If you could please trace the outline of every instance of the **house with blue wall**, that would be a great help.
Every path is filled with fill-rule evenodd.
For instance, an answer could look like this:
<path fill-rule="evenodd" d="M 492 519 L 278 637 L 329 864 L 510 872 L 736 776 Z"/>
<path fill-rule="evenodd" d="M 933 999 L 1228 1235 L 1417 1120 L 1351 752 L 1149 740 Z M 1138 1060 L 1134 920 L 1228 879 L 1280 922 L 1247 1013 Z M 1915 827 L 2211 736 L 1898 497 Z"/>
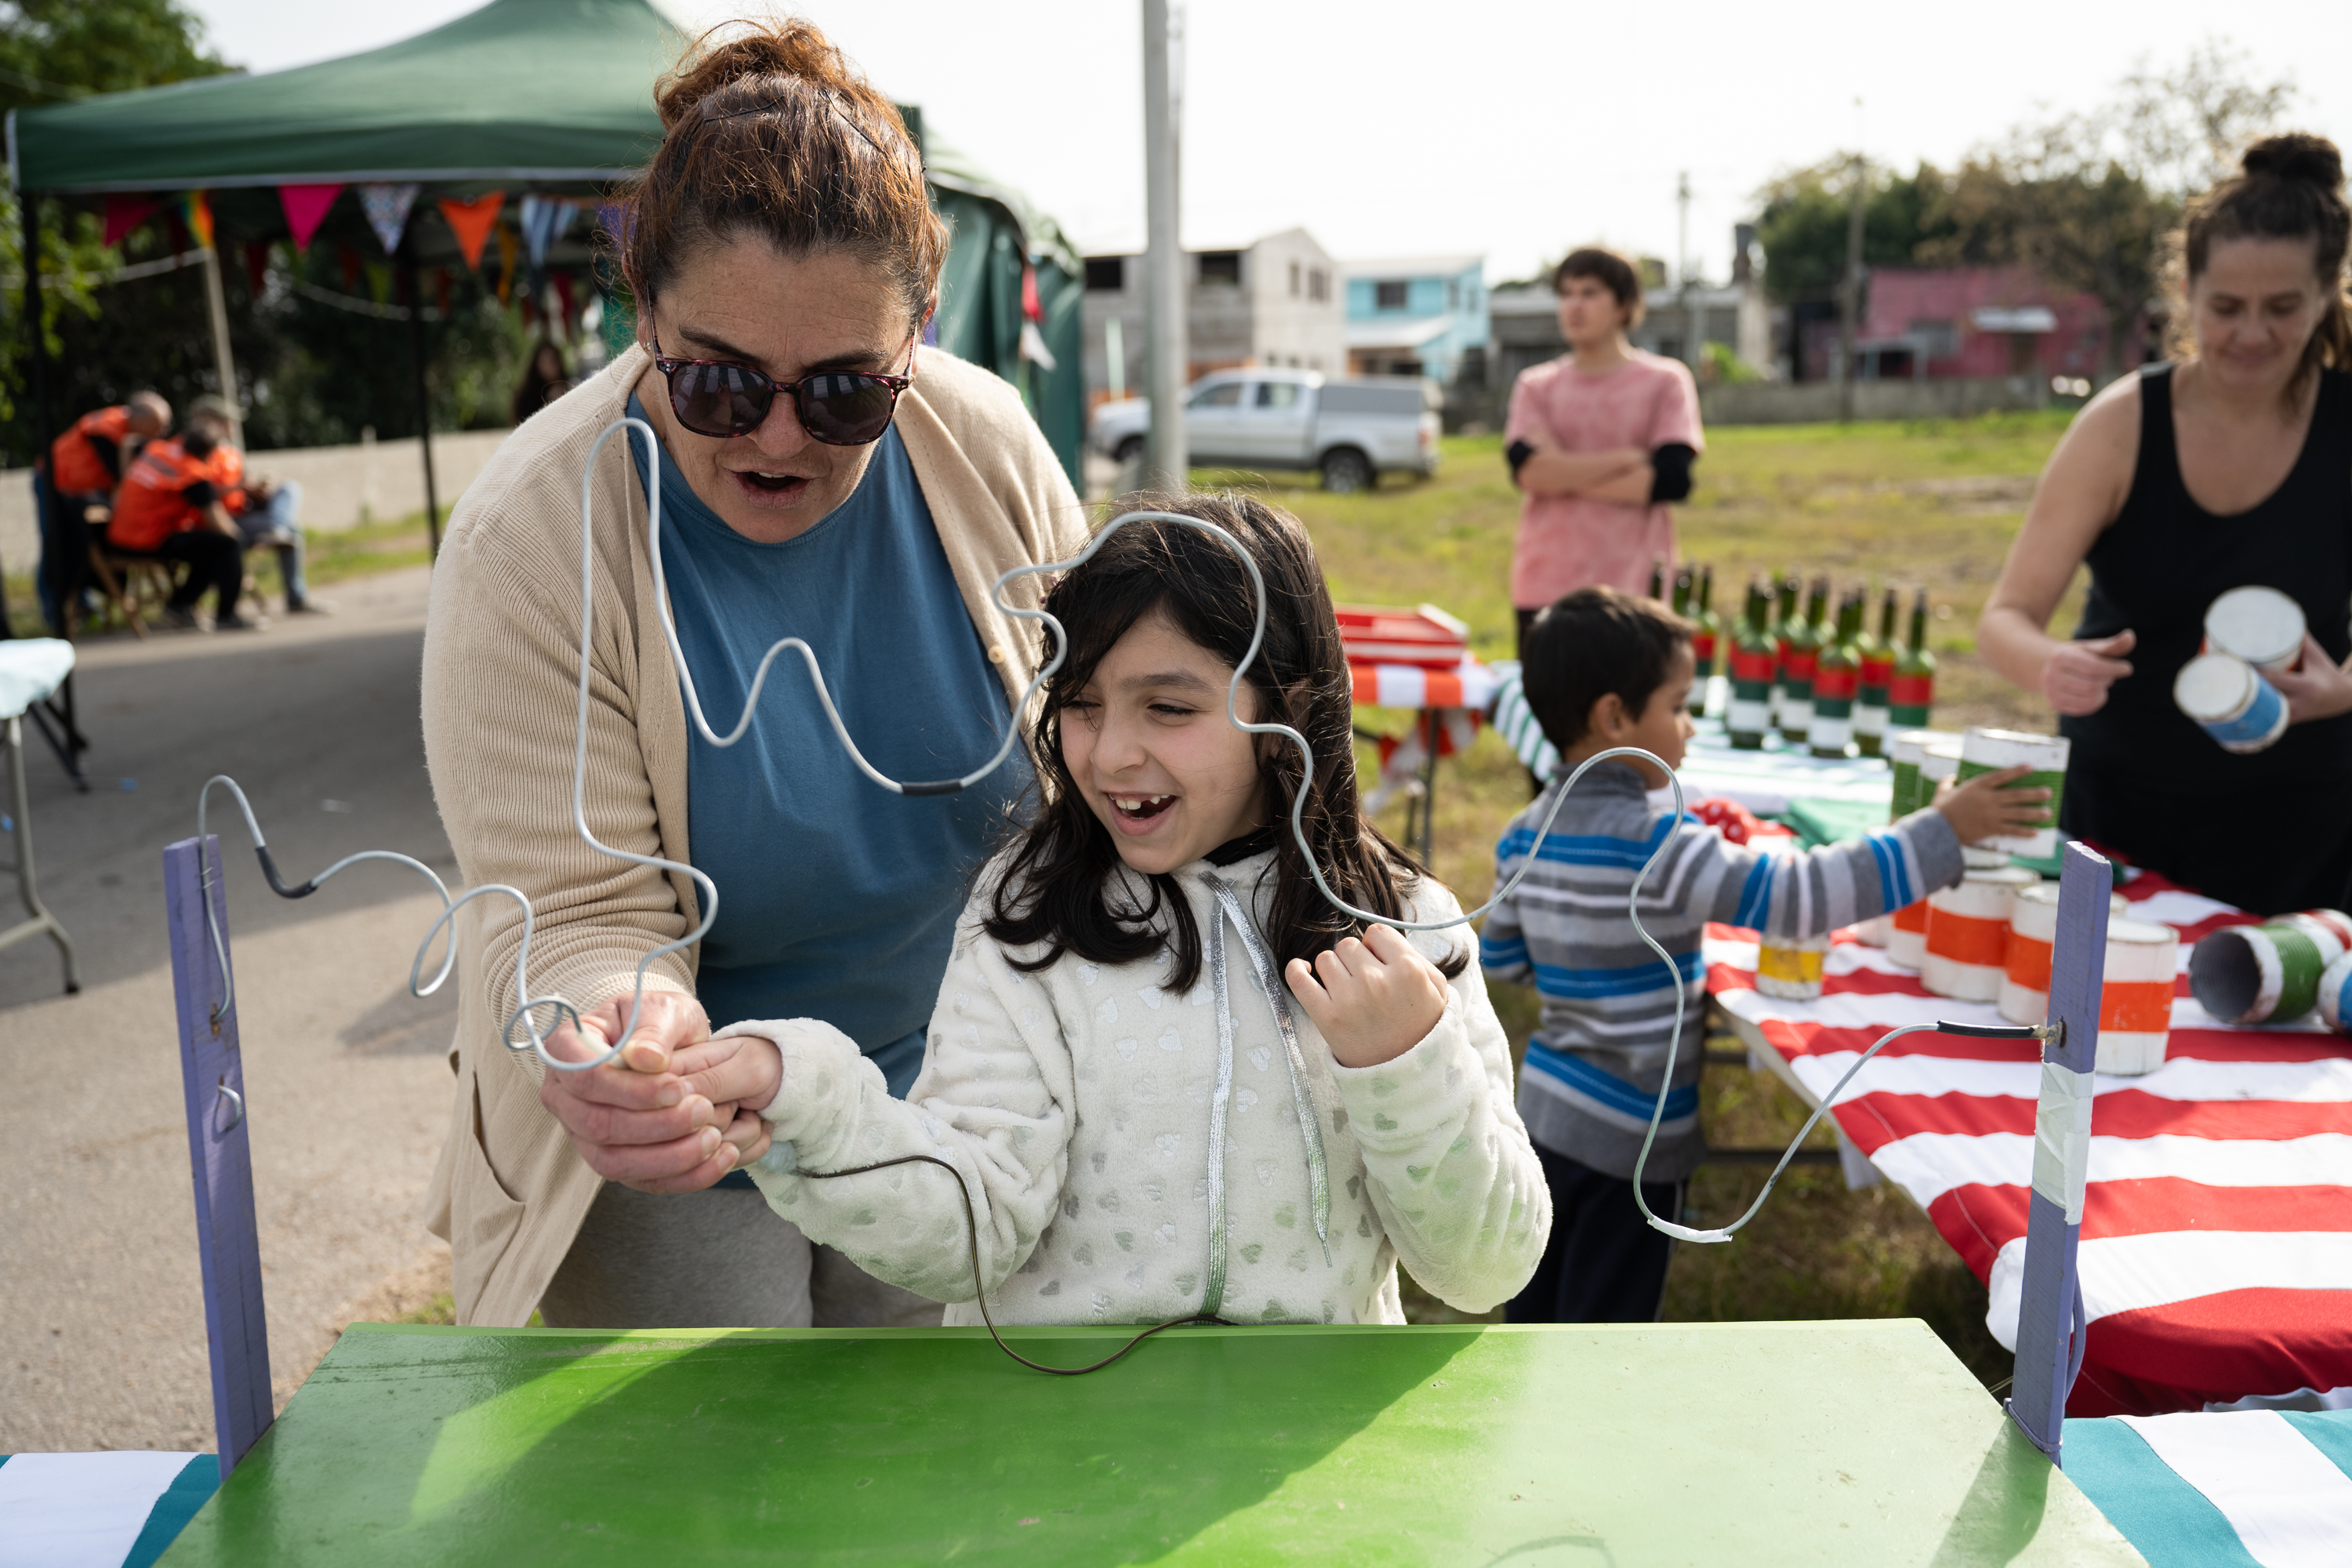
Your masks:
<path fill-rule="evenodd" d="M 1347 346 L 1351 374 L 1422 374 L 1448 384 L 1455 379 L 1465 353 L 1484 354 L 1490 340 L 1483 256 L 1461 255 L 1353 261 L 1345 264 Z"/>

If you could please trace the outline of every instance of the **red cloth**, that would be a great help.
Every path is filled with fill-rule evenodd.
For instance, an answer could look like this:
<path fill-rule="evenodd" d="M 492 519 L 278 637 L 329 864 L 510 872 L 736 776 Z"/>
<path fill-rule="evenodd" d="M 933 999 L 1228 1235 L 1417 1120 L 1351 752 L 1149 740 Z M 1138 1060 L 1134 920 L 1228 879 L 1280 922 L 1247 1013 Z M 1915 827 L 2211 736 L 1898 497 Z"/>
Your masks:
<path fill-rule="evenodd" d="M 2189 945 L 2213 930 L 2255 919 L 2145 874 L 2121 888 L 2135 917 L 2174 926 L 2183 940 L 2167 1063 L 2152 1075 L 2098 1078 L 2080 1263 L 2090 1326 L 2084 1372 L 2068 1404 L 2070 1415 L 2149 1415 L 2262 1394 L 2352 1387 L 2352 1042 L 2308 1020 L 2264 1028 L 2220 1026 L 2189 997 L 2185 970 Z M 2013 1321 L 2030 1191 L 2039 1051 L 2032 1044 L 1937 1035 L 1906 1036 L 1864 1067 L 1832 1111 L 1844 1135 L 1917 1203 Z M 1913 974 L 1841 931 L 1829 955 L 1823 996 L 1814 1003 L 1769 999 L 1756 992 L 1754 933 L 1709 925 L 1707 988 L 1721 1006 L 1753 1024 L 1818 1097 L 1888 1027 L 1936 1019 L 1994 1022 L 1993 1008 L 1930 997 Z"/>
<path fill-rule="evenodd" d="M 83 416 L 51 445 L 49 472 L 56 491 L 65 494 L 111 493 L 118 483 L 116 475 L 109 471 L 91 443 L 91 437 L 111 441 L 119 449 L 128 436 L 130 411 L 127 405 L 98 409 Z"/>

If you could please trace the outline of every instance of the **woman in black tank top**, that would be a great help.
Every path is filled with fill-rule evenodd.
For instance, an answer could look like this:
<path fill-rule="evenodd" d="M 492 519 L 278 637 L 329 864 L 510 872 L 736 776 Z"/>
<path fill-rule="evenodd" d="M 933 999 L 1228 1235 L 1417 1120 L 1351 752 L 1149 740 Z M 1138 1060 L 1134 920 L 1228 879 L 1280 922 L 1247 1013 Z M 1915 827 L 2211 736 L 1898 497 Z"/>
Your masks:
<path fill-rule="evenodd" d="M 2349 231 L 2339 157 L 2320 138 L 2291 135 L 2256 144 L 2242 174 L 2193 208 L 2184 238 L 2195 358 L 2116 384 L 2084 411 L 2053 457 L 1980 626 L 1980 647 L 1998 669 L 2050 698 L 2073 744 L 2061 827 L 2215 898 L 2263 913 L 2352 903 L 2352 322 L 2341 284 Z M 2302 606 L 2309 634 L 2299 669 L 2271 678 L 2288 700 L 2292 724 L 2270 749 L 2244 756 L 2225 751 L 2175 706 L 2173 679 L 2201 648 L 2204 612 L 2220 593 L 2249 584 L 2277 589 Z M 2090 566 L 2091 584 L 2074 643 L 2057 643 L 2042 631 L 2078 563 Z"/>

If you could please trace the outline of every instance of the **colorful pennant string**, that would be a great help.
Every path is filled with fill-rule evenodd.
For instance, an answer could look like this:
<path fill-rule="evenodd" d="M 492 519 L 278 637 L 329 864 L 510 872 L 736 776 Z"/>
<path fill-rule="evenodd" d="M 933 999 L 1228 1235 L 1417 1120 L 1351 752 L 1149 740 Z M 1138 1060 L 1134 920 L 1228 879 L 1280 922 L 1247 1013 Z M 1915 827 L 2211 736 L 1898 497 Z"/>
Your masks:
<path fill-rule="evenodd" d="M 343 188 L 341 184 L 282 184 L 277 188 L 298 256 L 305 252 L 320 224 Z"/>
<path fill-rule="evenodd" d="M 470 269 L 478 270 L 480 254 L 505 201 L 503 191 L 494 191 L 471 199 L 444 197 L 436 204 L 457 242 L 459 249 Z"/>

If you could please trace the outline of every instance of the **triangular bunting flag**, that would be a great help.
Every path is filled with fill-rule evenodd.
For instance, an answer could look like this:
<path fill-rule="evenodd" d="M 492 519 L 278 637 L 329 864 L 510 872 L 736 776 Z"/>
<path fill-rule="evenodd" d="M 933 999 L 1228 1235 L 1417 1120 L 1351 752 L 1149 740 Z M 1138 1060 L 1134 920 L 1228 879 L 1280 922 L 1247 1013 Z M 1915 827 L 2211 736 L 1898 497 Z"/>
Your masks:
<path fill-rule="evenodd" d="M 521 200 L 520 220 L 526 249 L 533 268 L 543 268 L 549 249 L 567 231 L 576 211 L 575 205 L 566 199 L 527 195 Z"/>
<path fill-rule="evenodd" d="M 443 198 L 436 204 L 457 239 L 461 253 L 470 269 L 478 270 L 479 257 L 504 202 L 504 192 L 495 191 L 472 199 Z"/>
<path fill-rule="evenodd" d="M 397 252 L 411 210 L 421 187 L 415 183 L 397 184 L 367 184 L 360 186 L 360 194 L 368 220 L 388 257 Z"/>
<path fill-rule="evenodd" d="M 156 197 L 128 194 L 110 194 L 105 198 L 102 245 L 111 247 L 137 228 L 160 205 Z"/>
<path fill-rule="evenodd" d="M 298 255 L 305 251 L 320 224 L 343 187 L 340 183 L 312 184 L 283 184 L 277 188 Z"/>
<path fill-rule="evenodd" d="M 215 245 L 214 223 L 206 194 L 204 190 L 192 190 L 184 193 L 181 198 L 181 210 L 188 229 L 200 247 L 210 250 Z"/>

